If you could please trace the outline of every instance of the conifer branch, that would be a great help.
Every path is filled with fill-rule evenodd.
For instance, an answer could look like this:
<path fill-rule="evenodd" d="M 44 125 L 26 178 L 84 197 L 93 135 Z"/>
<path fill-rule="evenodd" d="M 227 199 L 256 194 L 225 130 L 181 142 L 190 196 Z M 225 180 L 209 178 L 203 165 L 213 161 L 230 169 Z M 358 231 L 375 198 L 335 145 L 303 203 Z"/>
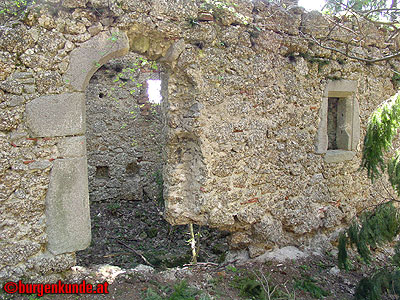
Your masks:
<path fill-rule="evenodd" d="M 381 176 L 382 172 L 384 172 L 387 166 L 384 159 L 384 154 L 392 149 L 392 142 L 397 133 L 400 123 L 400 94 L 397 94 L 379 107 L 371 116 L 367 126 L 367 130 L 364 141 L 361 167 L 367 169 L 369 178 L 373 181 Z M 395 170 L 397 165 L 396 161 L 391 163 L 391 169 L 393 172 L 389 173 L 389 177 L 396 175 Z M 391 181 L 392 185 L 397 181 Z"/>

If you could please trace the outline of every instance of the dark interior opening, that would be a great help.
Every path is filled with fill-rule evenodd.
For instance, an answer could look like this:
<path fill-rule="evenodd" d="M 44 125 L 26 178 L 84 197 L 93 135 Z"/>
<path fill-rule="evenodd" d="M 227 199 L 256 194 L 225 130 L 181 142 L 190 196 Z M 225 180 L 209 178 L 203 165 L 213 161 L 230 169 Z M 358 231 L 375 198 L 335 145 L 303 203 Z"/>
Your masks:
<path fill-rule="evenodd" d="M 327 121 L 328 143 L 328 150 L 334 150 L 338 149 L 337 145 L 337 141 L 338 111 L 338 106 L 339 98 L 335 98 L 331 97 L 332 98 L 328 98 L 328 110 Z"/>

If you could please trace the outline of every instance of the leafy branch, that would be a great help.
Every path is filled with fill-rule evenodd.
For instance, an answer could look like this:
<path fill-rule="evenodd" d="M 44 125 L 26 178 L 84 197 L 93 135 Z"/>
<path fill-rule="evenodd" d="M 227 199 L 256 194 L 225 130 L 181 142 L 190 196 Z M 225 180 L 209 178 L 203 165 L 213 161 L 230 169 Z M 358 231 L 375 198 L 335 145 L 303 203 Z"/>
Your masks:
<path fill-rule="evenodd" d="M 0 21 L 2 22 L 6 22 L 13 18 L 18 18 L 23 16 L 26 12 L 28 7 L 35 4 L 36 0 L 1 0 L 0 3 Z"/>
<path fill-rule="evenodd" d="M 356 0 L 327 0 L 322 17 L 324 18 L 328 33 L 322 37 L 315 37 L 312 32 L 306 32 L 301 28 L 301 35 L 313 43 L 324 49 L 338 53 L 348 58 L 370 64 L 389 60 L 400 57 L 400 53 L 397 49 L 396 39 L 400 33 L 400 22 L 399 17 L 400 9 L 397 8 L 397 1 L 392 1 L 392 7 L 385 7 L 387 1 L 379 0 L 369 0 L 364 1 Z M 370 32 L 365 30 L 369 28 L 368 23 L 372 24 L 377 30 L 380 30 L 379 34 L 384 34 L 385 43 L 385 47 L 382 51 L 382 55 L 370 55 L 368 43 Z M 332 33 L 337 33 L 338 28 L 347 31 L 350 35 L 348 41 L 344 41 L 339 38 L 334 37 Z M 360 55 L 354 48 L 360 47 L 365 50 L 365 54 Z M 352 28 L 346 25 L 350 21 Z"/>

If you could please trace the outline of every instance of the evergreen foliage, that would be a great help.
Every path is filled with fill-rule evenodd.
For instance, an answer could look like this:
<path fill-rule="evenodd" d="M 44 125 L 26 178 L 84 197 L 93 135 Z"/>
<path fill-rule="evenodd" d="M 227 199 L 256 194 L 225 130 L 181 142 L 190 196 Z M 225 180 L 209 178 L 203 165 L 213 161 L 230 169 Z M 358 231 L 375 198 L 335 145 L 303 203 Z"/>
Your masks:
<path fill-rule="evenodd" d="M 361 167 L 367 170 L 369 179 L 373 182 L 386 171 L 390 182 L 396 193 L 400 196 L 400 152 L 396 153 L 391 159 L 386 160 L 385 155 L 393 149 L 393 140 L 397 135 L 400 124 L 400 94 L 393 97 L 380 106 L 370 117 L 365 135 Z M 400 214 L 398 209 L 394 204 L 397 200 L 391 199 L 378 205 L 372 210 L 365 211 L 351 223 L 348 229 L 340 234 L 338 250 L 338 264 L 340 268 L 348 270 L 349 266 L 347 247 L 351 246 L 356 248 L 363 261 L 367 263 L 371 262 L 371 249 L 375 249 L 385 243 L 392 242 L 400 232 Z M 384 293 L 400 296 L 400 241 L 395 248 L 395 253 L 391 259 L 392 265 L 378 270 L 370 277 L 364 277 L 359 283 L 355 295 L 356 300 L 381 300 Z"/>
<path fill-rule="evenodd" d="M 345 233 L 342 233 L 339 238 L 339 252 L 338 256 L 339 260 L 339 266 L 344 269 L 348 269 L 347 253 L 346 249 L 347 245 L 355 246 L 362 259 L 368 264 L 371 260 L 371 253 L 370 248 L 376 249 L 375 248 L 393 240 L 400 232 L 400 216 L 398 210 L 394 206 L 392 202 L 386 202 L 376 207 L 376 209 L 372 211 L 367 211 L 362 214 L 358 220 L 354 220 Z"/>
<path fill-rule="evenodd" d="M 163 297 L 161 296 L 151 288 L 148 288 L 143 296 L 143 300 L 193 300 L 197 299 L 202 300 L 211 300 L 209 296 L 201 291 L 188 285 L 188 282 L 184 280 L 176 284 L 175 284 L 171 294 L 171 289 L 167 287 L 165 291 L 171 295 Z"/>
<path fill-rule="evenodd" d="M 299 289 L 304 291 L 310 293 L 311 296 L 316 299 L 321 299 L 326 297 L 330 295 L 330 292 L 323 289 L 316 284 L 317 282 L 315 279 L 309 276 L 302 276 L 306 278 L 304 278 L 295 282 L 294 287 L 297 289 Z"/>
<path fill-rule="evenodd" d="M 361 167 L 367 169 L 369 178 L 373 181 L 379 177 L 385 171 L 387 163 L 385 163 L 384 154 L 392 149 L 393 138 L 397 135 L 397 131 L 400 125 L 400 94 L 397 94 L 382 105 L 372 114 L 368 123 L 367 130 L 364 141 L 363 153 Z M 398 156 L 389 161 L 389 177 L 392 184 L 398 185 L 399 181 L 395 176 L 400 173 L 398 166 L 399 161 Z"/>
<path fill-rule="evenodd" d="M 377 272 L 369 278 L 365 277 L 361 280 L 356 289 L 355 296 L 355 300 L 377 300 L 382 299 L 382 293 L 388 293 L 398 295 L 400 296 L 400 270 L 392 270 L 382 269 Z"/>

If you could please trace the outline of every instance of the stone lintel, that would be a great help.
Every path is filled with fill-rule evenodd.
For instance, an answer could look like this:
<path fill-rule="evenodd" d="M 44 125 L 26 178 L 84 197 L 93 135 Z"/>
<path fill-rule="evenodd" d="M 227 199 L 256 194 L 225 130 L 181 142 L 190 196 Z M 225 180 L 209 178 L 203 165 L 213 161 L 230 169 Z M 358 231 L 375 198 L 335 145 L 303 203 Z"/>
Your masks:
<path fill-rule="evenodd" d="M 347 97 L 355 93 L 357 89 L 357 81 L 347 80 L 336 80 L 332 81 L 329 81 L 325 89 L 324 93 L 324 97 L 335 97 L 340 98 Z"/>

